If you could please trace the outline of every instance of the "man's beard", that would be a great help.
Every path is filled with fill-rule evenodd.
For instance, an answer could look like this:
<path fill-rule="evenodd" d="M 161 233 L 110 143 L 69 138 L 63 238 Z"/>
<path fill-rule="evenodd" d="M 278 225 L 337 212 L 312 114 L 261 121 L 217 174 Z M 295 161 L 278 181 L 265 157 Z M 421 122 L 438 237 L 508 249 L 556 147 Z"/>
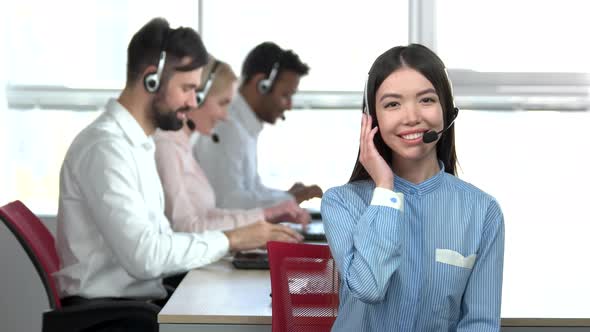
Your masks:
<path fill-rule="evenodd" d="M 177 118 L 177 113 L 181 111 L 187 111 L 190 109 L 187 107 L 183 107 L 176 110 L 172 111 L 166 108 L 162 107 L 155 101 L 152 105 L 152 111 L 156 127 L 162 130 L 169 131 L 175 131 L 180 130 L 183 126 L 183 121 Z"/>
<path fill-rule="evenodd" d="M 270 100 L 267 100 L 266 102 L 261 105 L 261 110 L 263 111 L 259 113 L 258 116 L 263 122 L 270 124 L 275 124 L 277 119 L 278 119 L 277 110 L 276 112 L 277 106 L 273 104 Z"/>

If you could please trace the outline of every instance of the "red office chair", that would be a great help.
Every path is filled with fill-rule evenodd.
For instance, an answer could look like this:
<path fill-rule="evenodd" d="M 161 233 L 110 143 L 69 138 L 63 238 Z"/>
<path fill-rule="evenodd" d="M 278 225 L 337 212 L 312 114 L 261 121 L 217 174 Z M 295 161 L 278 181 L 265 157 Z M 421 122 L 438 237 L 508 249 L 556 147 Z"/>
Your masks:
<path fill-rule="evenodd" d="M 160 309 L 158 306 L 140 301 L 118 301 L 110 300 L 98 301 L 62 307 L 56 283 L 52 276 L 53 273 L 59 270 L 59 259 L 54 244 L 53 236 L 38 218 L 20 201 L 15 201 L 0 208 L 0 218 L 18 240 L 28 255 L 36 269 L 45 288 L 51 309 L 43 314 L 43 332 L 56 331 L 68 332 L 81 331 L 106 331 L 125 330 L 127 326 L 139 327 L 143 331 L 158 331 L 157 316 Z"/>
<path fill-rule="evenodd" d="M 328 246 L 312 244 L 293 244 L 281 242 L 267 242 L 271 280 L 272 300 L 272 332 L 317 332 L 330 331 L 337 314 L 339 301 L 338 297 L 339 283 L 339 275 Z"/>

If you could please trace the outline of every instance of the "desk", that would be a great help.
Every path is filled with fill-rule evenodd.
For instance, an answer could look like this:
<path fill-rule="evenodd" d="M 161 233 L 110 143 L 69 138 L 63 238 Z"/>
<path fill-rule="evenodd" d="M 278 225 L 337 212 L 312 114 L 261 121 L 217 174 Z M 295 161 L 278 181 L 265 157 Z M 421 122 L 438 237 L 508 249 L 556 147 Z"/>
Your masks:
<path fill-rule="evenodd" d="M 271 331 L 271 300 L 270 275 L 268 270 L 240 270 L 234 269 L 229 260 L 225 259 L 200 269 L 196 269 L 189 272 L 158 316 L 161 331 L 187 331 L 191 330 L 208 331 Z"/>
<path fill-rule="evenodd" d="M 189 272 L 158 316 L 161 332 L 200 331 L 204 332 L 241 331 L 249 332 L 260 331 L 271 332 L 271 321 L 270 275 L 268 270 L 235 270 L 229 260 L 225 259 L 200 269 L 196 269 Z M 502 332 L 535 331 L 590 331 L 590 319 L 515 318 L 502 318 Z"/>

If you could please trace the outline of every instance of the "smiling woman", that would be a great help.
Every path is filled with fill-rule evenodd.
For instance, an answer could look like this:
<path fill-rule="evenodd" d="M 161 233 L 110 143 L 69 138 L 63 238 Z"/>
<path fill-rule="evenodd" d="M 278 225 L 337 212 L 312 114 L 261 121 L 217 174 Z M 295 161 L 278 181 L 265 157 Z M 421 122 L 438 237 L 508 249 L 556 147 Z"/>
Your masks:
<path fill-rule="evenodd" d="M 400 174 L 405 169 L 410 170 L 426 159 L 431 159 L 430 164 L 434 166 L 430 171 L 430 175 L 434 174 L 438 169 L 435 145 L 425 144 L 422 139 L 425 132 L 432 130 L 442 131 L 443 125 L 443 112 L 438 96 L 434 87 L 421 73 L 409 67 L 403 67 L 394 72 L 384 80 L 377 91 L 376 97 L 378 101 L 376 105 L 377 124 L 383 141 L 393 151 L 392 162 L 394 172 Z M 425 176 L 416 174 L 415 176 Z"/>
<path fill-rule="evenodd" d="M 495 199 L 474 186 L 455 177 L 456 158 L 453 127 L 443 133 L 435 144 L 423 142 L 424 133 L 431 130 L 440 131 L 456 117 L 451 87 L 442 61 L 432 51 L 421 45 L 414 44 L 404 47 L 394 47 L 377 58 L 370 71 L 364 101 L 367 112 L 362 115 L 359 156 L 349 183 L 329 190 L 323 197 L 321 209 L 327 238 L 343 281 L 340 295 L 341 307 L 333 331 L 355 330 L 409 330 L 440 331 L 444 330 L 499 331 L 500 325 L 504 240 L 504 226 L 502 213 Z"/>

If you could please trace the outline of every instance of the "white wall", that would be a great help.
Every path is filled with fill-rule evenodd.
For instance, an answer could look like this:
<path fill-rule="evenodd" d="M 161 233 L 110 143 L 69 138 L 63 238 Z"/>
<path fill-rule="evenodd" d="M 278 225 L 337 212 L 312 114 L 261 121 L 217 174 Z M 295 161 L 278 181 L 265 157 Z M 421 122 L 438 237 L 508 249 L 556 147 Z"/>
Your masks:
<path fill-rule="evenodd" d="M 49 306 L 45 289 L 33 265 L 19 243 L 11 232 L 4 224 L 0 222 L 0 265 L 3 269 L 0 273 L 0 331 L 9 332 L 41 331 L 42 314 Z M 53 233 L 56 225 L 54 220 L 49 220 L 44 222 Z"/>

